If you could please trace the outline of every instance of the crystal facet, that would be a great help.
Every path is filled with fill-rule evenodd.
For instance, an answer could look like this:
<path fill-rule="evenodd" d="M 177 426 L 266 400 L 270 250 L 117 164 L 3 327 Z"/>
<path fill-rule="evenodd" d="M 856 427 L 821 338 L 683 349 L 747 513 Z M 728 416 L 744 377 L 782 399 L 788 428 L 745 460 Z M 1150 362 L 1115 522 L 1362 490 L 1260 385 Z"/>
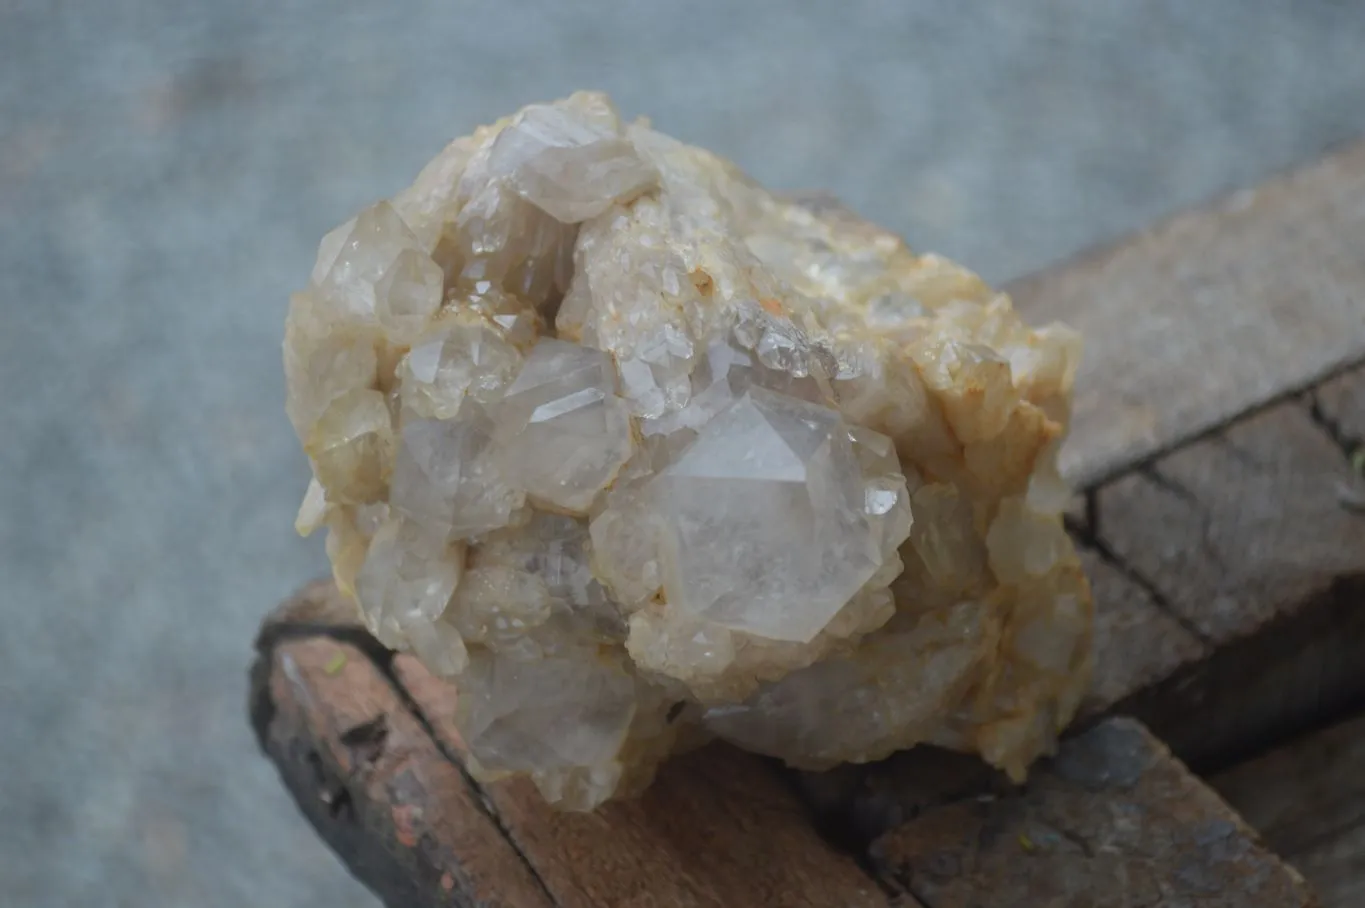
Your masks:
<path fill-rule="evenodd" d="M 286 408 L 315 471 L 296 524 L 301 533 L 325 526 L 335 577 L 381 643 L 413 654 L 459 688 L 457 723 L 478 777 L 525 774 L 554 805 L 580 811 L 641 789 L 671 750 L 715 736 L 807 769 L 880 758 L 923 741 L 974 752 L 1019 778 L 1075 712 L 1092 659 L 1090 594 L 1059 515 L 1069 498 L 1055 463 L 1066 429 L 1080 340 L 1062 325 L 1031 330 L 981 278 L 940 256 L 912 254 L 899 239 L 829 201 L 774 197 L 722 159 L 620 118 L 605 95 L 582 93 L 527 109 L 452 143 L 395 199 L 372 206 L 323 238 L 309 286 L 292 298 L 285 334 Z"/>
<path fill-rule="evenodd" d="M 509 477 L 536 498 L 553 507 L 585 512 L 599 491 L 609 483 L 631 452 L 631 432 L 626 402 L 615 395 L 615 377 L 610 357 L 601 351 L 558 340 L 546 339 L 533 348 L 518 376 L 507 389 L 497 410 L 501 454 Z"/>
<path fill-rule="evenodd" d="M 693 443 L 651 483 L 664 529 L 666 597 L 673 607 L 722 626 L 776 640 L 809 641 L 874 573 L 880 559 L 867 518 L 862 479 L 845 426 L 836 411 L 754 387 L 709 421 Z"/>

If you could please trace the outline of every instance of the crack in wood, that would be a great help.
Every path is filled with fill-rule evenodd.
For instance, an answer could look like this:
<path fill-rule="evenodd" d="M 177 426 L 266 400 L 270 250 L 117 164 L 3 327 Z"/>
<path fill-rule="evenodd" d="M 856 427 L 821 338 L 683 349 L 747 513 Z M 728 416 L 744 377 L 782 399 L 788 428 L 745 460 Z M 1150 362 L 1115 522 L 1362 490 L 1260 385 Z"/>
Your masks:
<path fill-rule="evenodd" d="M 1226 444 L 1228 440 L 1217 437 L 1233 426 L 1268 411 L 1281 404 L 1298 400 L 1329 382 L 1365 366 L 1365 356 L 1360 356 L 1330 366 L 1304 380 L 1287 387 L 1215 423 L 1175 436 L 1165 445 L 1139 456 L 1119 461 L 1087 477 L 1076 487 L 1083 492 L 1102 488 L 1118 481 L 1135 472 L 1155 464 L 1175 453 L 1198 443 L 1211 440 Z M 1083 467 L 1079 472 L 1087 472 Z"/>
<path fill-rule="evenodd" d="M 1090 844 L 1083 836 L 1064 826 L 1053 822 L 1043 824 L 1051 831 L 1077 848 L 1087 860 L 1095 858 L 1095 853 Z"/>
<path fill-rule="evenodd" d="M 1139 477 L 1162 493 L 1169 495 L 1193 511 L 1199 525 L 1199 541 L 1202 555 L 1223 570 L 1228 567 L 1214 540 L 1213 524 L 1214 516 L 1212 511 L 1190 487 L 1161 469 L 1159 464 L 1152 464 L 1136 472 Z M 1215 437 L 1225 442 L 1231 448 L 1235 447 L 1225 434 Z"/>
<path fill-rule="evenodd" d="M 1182 482 L 1162 471 L 1157 464 L 1149 464 L 1136 471 L 1139 475 L 1157 487 L 1198 511 L 1203 512 L 1207 509 L 1194 492 Z"/>
<path fill-rule="evenodd" d="M 275 649 L 286 642 L 322 637 L 354 648 L 370 663 L 392 690 L 402 707 L 411 717 L 439 754 L 457 770 L 474 797 L 472 801 L 497 829 L 518 857 L 550 904 L 558 907 L 560 902 L 510 831 L 481 785 L 471 776 L 461 760 L 444 742 L 419 704 L 398 676 L 393 665 L 396 654 L 382 645 L 362 627 L 321 623 L 294 623 L 283 621 L 267 623 L 258 636 L 256 646 L 261 663 L 268 667 L 273 661 Z M 263 743 L 274 708 L 273 703 L 258 713 L 268 723 L 257 727 L 258 736 Z M 366 723 L 347 732 L 341 737 L 361 731 L 364 742 L 372 744 L 376 729 L 366 729 L 374 723 Z M 348 802 L 351 795 L 343 789 Z"/>
<path fill-rule="evenodd" d="M 1365 439 L 1352 437 L 1346 430 L 1340 420 L 1332 418 L 1323 408 L 1319 395 L 1323 384 L 1318 384 L 1302 398 L 1311 419 L 1334 443 L 1349 463 L 1361 446 L 1365 443 Z"/>
<path fill-rule="evenodd" d="M 1087 490 L 1087 510 L 1093 511 L 1093 517 L 1087 521 L 1089 527 L 1065 516 L 1062 523 L 1077 543 L 1095 552 L 1103 562 L 1113 568 L 1147 595 L 1155 606 L 1172 619 L 1197 640 L 1206 645 L 1212 645 L 1211 639 L 1175 607 L 1154 582 L 1120 556 L 1093 528 L 1099 526 L 1099 509 L 1097 489 Z"/>
<path fill-rule="evenodd" d="M 1263 472 L 1270 468 L 1265 462 L 1233 440 L 1226 431 L 1237 426 L 1239 421 L 1234 421 L 1218 433 L 1209 437 L 1208 442 L 1217 446 L 1233 460 L 1239 464 L 1254 472 Z"/>
<path fill-rule="evenodd" d="M 1101 532 L 1099 500 L 1099 492 L 1097 488 L 1091 488 L 1084 491 L 1084 518 L 1086 525 L 1086 529 L 1091 535 L 1098 536 Z"/>

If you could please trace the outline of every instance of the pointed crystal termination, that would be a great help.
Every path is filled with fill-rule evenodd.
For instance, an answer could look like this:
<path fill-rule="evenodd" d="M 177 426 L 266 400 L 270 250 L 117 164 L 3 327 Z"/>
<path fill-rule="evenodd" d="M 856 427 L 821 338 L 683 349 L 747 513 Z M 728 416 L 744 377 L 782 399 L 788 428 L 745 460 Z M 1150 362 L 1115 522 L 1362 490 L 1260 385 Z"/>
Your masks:
<path fill-rule="evenodd" d="M 1091 597 L 1059 515 L 1069 496 L 1055 466 L 1068 419 L 1080 340 L 1062 325 L 1033 330 L 978 276 L 938 256 L 913 254 L 899 239 L 828 202 L 801 203 L 772 196 L 727 162 L 620 117 L 605 95 L 585 93 L 523 111 L 451 144 L 392 201 L 375 204 L 323 238 L 309 286 L 292 297 L 285 335 L 286 408 L 315 472 L 295 525 L 304 533 L 326 526 L 334 575 L 380 642 L 413 655 L 460 688 L 456 720 L 480 778 L 526 775 L 552 805 L 578 811 L 641 789 L 671 750 L 715 736 L 804 768 L 872 760 L 924 741 L 972 752 L 1020 777 L 1075 712 L 1093 658 Z"/>
<path fill-rule="evenodd" d="M 615 375 L 609 356 L 601 351 L 547 338 L 534 347 L 518 377 L 511 383 L 497 409 L 499 445 L 508 476 L 532 496 L 552 507 L 583 513 L 630 456 L 631 436 L 627 403 L 615 395 Z"/>
<path fill-rule="evenodd" d="M 505 527 L 524 500 L 524 493 L 505 479 L 499 470 L 492 444 L 493 423 L 471 402 L 463 419 L 445 420 L 412 419 L 402 428 L 401 443 L 393 473 L 390 503 L 393 509 L 442 538 L 454 541 Z"/>
<path fill-rule="evenodd" d="M 533 105 L 518 115 L 493 143 L 490 158 L 493 171 L 506 173 L 518 194 L 560 222 L 572 225 L 601 214 L 615 202 L 627 201 L 657 184 L 658 173 L 621 134 L 619 118 L 610 105 L 593 100 L 590 96 L 579 96 L 583 103 L 576 108 L 556 105 Z"/>

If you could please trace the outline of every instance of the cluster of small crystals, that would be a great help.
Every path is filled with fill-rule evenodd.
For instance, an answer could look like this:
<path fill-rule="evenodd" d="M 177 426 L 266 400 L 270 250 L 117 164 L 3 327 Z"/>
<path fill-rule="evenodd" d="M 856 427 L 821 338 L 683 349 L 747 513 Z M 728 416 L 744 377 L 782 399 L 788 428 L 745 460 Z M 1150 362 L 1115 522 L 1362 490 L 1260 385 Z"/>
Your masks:
<path fill-rule="evenodd" d="M 398 196 L 369 208 L 324 237 L 309 286 L 292 299 L 284 341 L 289 413 L 315 471 L 298 522 L 301 533 L 325 526 L 335 577 L 377 637 L 458 684 L 458 725 L 477 776 L 529 775 L 551 803 L 578 810 L 642 788 L 668 753 L 718 737 L 807 769 L 879 758 L 922 741 L 974 752 L 1018 777 L 1075 712 L 1092 655 L 1090 594 L 1059 517 L 1068 495 L 1054 468 L 1080 349 L 1076 334 L 1058 325 L 1031 331 L 981 279 L 943 258 L 913 255 L 900 240 L 825 200 L 775 198 L 720 158 L 620 118 L 605 96 L 582 92 L 557 103 L 536 105 L 451 144 Z"/>

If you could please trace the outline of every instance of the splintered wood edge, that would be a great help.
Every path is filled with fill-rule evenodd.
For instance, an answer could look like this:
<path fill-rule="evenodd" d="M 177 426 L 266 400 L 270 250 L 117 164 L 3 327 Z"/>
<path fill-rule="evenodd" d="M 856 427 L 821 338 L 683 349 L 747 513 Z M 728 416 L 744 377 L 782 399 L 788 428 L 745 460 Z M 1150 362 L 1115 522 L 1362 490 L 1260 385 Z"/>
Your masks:
<path fill-rule="evenodd" d="M 265 621 L 258 642 L 260 654 L 252 676 L 252 721 L 257 735 L 304 814 L 356 875 L 390 905 L 552 905 L 558 908 L 647 904 L 668 908 L 759 904 L 805 908 L 834 904 L 856 908 L 917 908 L 914 898 L 881 885 L 850 858 L 819 838 L 799 797 L 763 760 L 719 745 L 671 761 L 642 799 L 610 804 L 593 814 L 555 813 L 524 779 L 479 786 L 461 768 L 462 745 L 450 720 L 456 692 L 409 656 L 390 654 L 353 623 L 353 610 L 329 582 L 312 584 Z"/>
<path fill-rule="evenodd" d="M 1089 486 L 1113 477 L 1250 410 L 1304 390 L 1335 373 L 1365 362 L 1365 258 L 1359 254 L 1358 236 L 1365 235 L 1365 142 L 1357 142 L 1313 165 L 1175 217 L 1157 227 L 1013 283 L 1008 288 L 1020 312 L 1032 322 L 1062 321 L 1082 332 L 1086 347 L 1076 387 L 1071 439 L 1063 449 L 1063 473 L 1077 486 Z"/>

